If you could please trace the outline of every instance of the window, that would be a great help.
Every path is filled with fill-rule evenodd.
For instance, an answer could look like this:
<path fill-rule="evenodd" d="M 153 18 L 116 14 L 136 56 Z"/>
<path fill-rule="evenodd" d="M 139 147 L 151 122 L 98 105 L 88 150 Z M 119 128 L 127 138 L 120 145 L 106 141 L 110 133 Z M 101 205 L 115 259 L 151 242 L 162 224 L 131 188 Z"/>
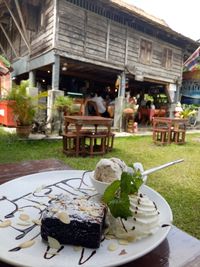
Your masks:
<path fill-rule="evenodd" d="M 162 65 L 164 68 L 171 69 L 172 67 L 172 54 L 173 54 L 171 49 L 167 48 L 164 48 L 163 50 Z"/>
<path fill-rule="evenodd" d="M 149 41 L 144 39 L 141 39 L 140 48 L 140 54 L 139 59 L 141 63 L 149 64 L 151 63 L 152 53 L 152 42 Z"/>

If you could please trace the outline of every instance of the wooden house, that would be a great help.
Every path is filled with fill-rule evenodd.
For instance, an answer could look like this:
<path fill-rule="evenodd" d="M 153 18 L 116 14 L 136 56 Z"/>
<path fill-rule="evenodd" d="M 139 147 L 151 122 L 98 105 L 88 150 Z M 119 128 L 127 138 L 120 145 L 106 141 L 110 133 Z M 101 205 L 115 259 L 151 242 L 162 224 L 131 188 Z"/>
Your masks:
<path fill-rule="evenodd" d="M 163 20 L 153 17 L 142 10 L 127 4 L 120 0 L 20 0 L 0 0 L 0 50 L 12 63 L 14 69 L 13 76 L 17 81 L 28 78 L 34 86 L 52 90 L 52 95 L 58 91 L 81 93 L 85 94 L 88 88 L 99 87 L 99 88 L 108 87 L 112 90 L 118 89 L 117 96 L 124 96 L 128 79 L 128 86 L 136 95 L 142 91 L 155 94 L 163 92 L 167 95 L 169 102 L 174 102 L 181 83 L 183 61 L 199 46 L 196 42 L 172 30 Z M 120 88 L 115 88 L 117 77 L 120 77 Z"/>
<path fill-rule="evenodd" d="M 9 62 L 2 56 L 0 54 L 0 96 L 2 96 L 3 97 L 6 92 L 6 91 L 10 90 L 11 86 L 11 73 L 12 69 Z"/>

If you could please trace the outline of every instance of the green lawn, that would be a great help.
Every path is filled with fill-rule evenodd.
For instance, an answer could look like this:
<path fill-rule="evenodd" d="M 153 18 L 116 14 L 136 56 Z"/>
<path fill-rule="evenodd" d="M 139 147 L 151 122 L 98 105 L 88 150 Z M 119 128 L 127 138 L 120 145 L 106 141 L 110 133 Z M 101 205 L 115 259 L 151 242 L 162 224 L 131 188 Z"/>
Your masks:
<path fill-rule="evenodd" d="M 186 139 L 186 145 L 181 145 L 157 146 L 153 144 L 151 136 L 136 136 L 119 138 L 115 138 L 114 150 L 105 156 L 108 158 L 114 156 L 122 159 L 128 164 L 135 162 L 141 162 L 145 170 L 177 159 L 183 158 L 184 162 L 159 171 L 149 175 L 147 184 L 160 193 L 168 202 L 172 209 L 174 217 L 174 224 L 187 232 L 200 239 L 200 152 L 200 134 L 187 134 Z M 13 162 L 38 159 L 56 158 L 63 161 L 76 169 L 83 169 L 92 170 L 101 157 L 87 158 L 79 158 L 66 157 L 62 152 L 62 140 L 50 141 L 45 140 L 35 141 L 21 141 L 17 140 L 16 136 L 3 132 L 0 127 L 0 163 Z"/>

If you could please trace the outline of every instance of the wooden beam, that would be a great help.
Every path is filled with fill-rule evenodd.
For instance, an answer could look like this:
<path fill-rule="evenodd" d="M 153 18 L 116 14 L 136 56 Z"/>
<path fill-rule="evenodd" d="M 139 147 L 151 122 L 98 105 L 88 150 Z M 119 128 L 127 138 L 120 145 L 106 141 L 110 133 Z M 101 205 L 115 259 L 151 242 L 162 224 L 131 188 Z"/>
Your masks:
<path fill-rule="evenodd" d="M 6 54 L 6 53 L 1 43 L 0 44 L 0 48 L 4 54 L 5 56 Z"/>
<path fill-rule="evenodd" d="M 6 38 L 12 49 L 15 54 L 16 58 L 17 57 L 19 56 L 17 52 L 12 44 L 12 43 L 4 28 L 2 24 L 0 22 L 0 27 L 2 30 Z"/>
<path fill-rule="evenodd" d="M 107 34 L 106 47 L 106 60 L 108 61 L 109 56 L 109 52 L 110 38 L 110 20 L 108 20 L 107 30 Z"/>
<path fill-rule="evenodd" d="M 59 25 L 58 18 L 59 20 L 58 11 L 58 4 L 57 0 L 54 0 L 54 4 L 53 17 L 53 46 L 52 44 L 53 48 L 56 48 L 58 43 L 58 39 Z"/>
<path fill-rule="evenodd" d="M 27 47 L 30 53 L 30 43 L 29 45 L 28 41 L 24 35 L 14 15 L 8 4 L 6 0 L 3 0 L 13 20 L 19 32 Z"/>
<path fill-rule="evenodd" d="M 18 13 L 22 26 L 25 36 L 26 39 L 29 46 L 30 49 L 30 42 L 29 42 L 27 30 L 25 24 L 21 10 L 18 0 L 15 0 L 15 3 Z"/>

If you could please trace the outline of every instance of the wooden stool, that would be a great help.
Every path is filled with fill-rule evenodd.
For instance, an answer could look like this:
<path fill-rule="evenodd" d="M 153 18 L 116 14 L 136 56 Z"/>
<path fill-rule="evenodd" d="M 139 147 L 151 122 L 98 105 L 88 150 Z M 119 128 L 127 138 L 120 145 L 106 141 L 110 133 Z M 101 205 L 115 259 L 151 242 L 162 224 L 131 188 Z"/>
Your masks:
<path fill-rule="evenodd" d="M 112 151 L 114 143 L 114 140 L 115 134 L 111 132 L 108 134 L 108 132 L 104 131 L 102 131 L 98 133 L 105 135 L 106 135 L 106 141 L 105 146 L 106 152 L 110 151 L 108 152 Z"/>
<path fill-rule="evenodd" d="M 186 131 L 183 129 L 179 129 L 177 130 L 173 130 L 172 133 L 173 137 L 171 138 L 173 138 L 173 142 L 177 144 L 185 144 L 185 139 Z"/>
<path fill-rule="evenodd" d="M 87 139 L 89 139 L 89 145 L 88 149 L 86 146 L 86 154 L 88 154 L 92 157 L 94 155 L 101 155 L 105 154 L 106 148 L 106 134 L 96 133 L 90 133 L 92 134 L 85 135 L 85 144 L 87 144 Z"/>
<path fill-rule="evenodd" d="M 153 140 L 155 144 L 168 144 L 170 143 L 170 139 L 169 135 L 168 137 L 169 133 L 167 128 L 156 128 L 154 129 L 153 130 Z"/>
<path fill-rule="evenodd" d="M 73 132 L 68 132 L 64 134 L 63 135 L 63 153 L 67 154 L 68 155 L 76 155 L 76 141 L 77 135 Z M 84 153 L 85 151 L 85 139 L 84 135 L 80 135 L 79 140 L 79 153 Z"/>

